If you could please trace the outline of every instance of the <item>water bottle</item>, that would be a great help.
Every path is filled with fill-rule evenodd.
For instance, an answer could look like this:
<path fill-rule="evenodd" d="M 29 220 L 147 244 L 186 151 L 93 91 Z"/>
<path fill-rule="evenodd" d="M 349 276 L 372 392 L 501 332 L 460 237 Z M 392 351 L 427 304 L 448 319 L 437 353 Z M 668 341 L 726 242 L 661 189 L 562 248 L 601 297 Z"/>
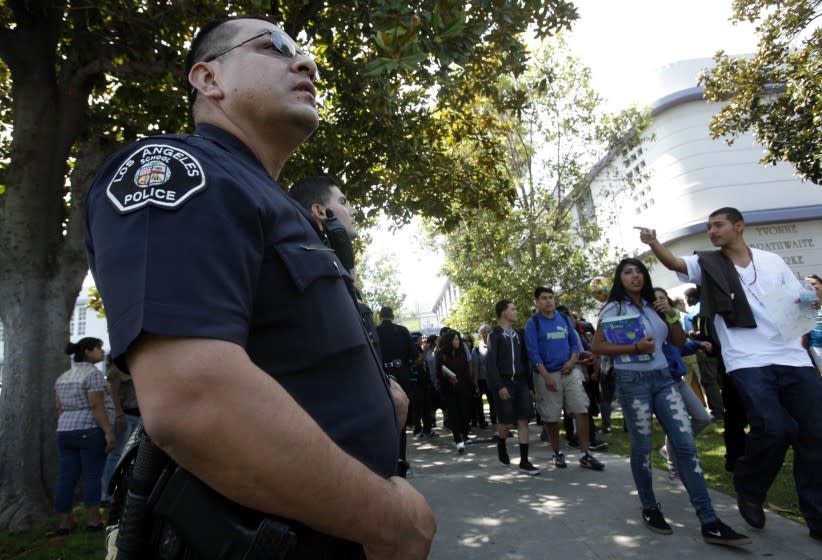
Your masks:
<path fill-rule="evenodd" d="M 803 283 L 802 288 L 800 292 L 799 299 L 800 303 L 806 304 L 810 307 L 817 299 L 817 295 L 816 290 L 814 286 L 810 281 L 806 279 Z"/>
<path fill-rule="evenodd" d="M 803 319 L 816 321 L 817 310 L 813 305 L 817 300 L 817 293 L 815 287 L 809 280 L 805 279 L 802 286 L 799 296 L 800 308 L 801 309 L 800 314 Z"/>

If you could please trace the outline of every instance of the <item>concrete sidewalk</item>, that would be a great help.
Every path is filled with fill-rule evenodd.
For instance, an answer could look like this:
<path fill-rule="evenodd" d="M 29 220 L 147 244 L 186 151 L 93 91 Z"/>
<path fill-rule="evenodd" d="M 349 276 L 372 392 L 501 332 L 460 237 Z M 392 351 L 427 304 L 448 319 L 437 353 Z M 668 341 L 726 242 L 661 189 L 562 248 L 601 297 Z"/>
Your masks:
<path fill-rule="evenodd" d="M 583 559 L 652 558 L 656 560 L 695 558 L 702 560 L 763 557 L 791 560 L 822 560 L 822 543 L 811 539 L 805 526 L 768 512 L 766 528 L 761 531 L 752 530 L 739 515 L 734 498 L 711 490 L 713 505 L 721 519 L 737 531 L 751 537 L 753 544 L 738 548 L 710 545 L 702 541 L 699 524 L 682 483 L 669 482 L 666 471 L 655 472 L 654 488 L 666 518 L 675 531 L 671 536 L 658 535 L 646 528 L 640 519 L 640 505 L 632 478 L 628 459 L 607 453 L 595 453 L 606 466 L 605 471 L 595 472 L 578 466 L 576 449 L 565 450 L 569 468 L 556 470 L 550 463 L 550 449 L 539 438 L 538 428 L 531 424 L 531 462 L 543 470 L 541 475 L 532 477 L 518 472 L 518 450 L 515 432 L 507 444 L 512 463 L 508 468 L 499 463 L 495 444 L 488 439 L 467 445 L 464 457 L 457 455 L 450 433 L 443 429 L 439 438 L 418 440 L 408 435 L 408 458 L 412 465 L 409 480 L 427 499 L 437 517 L 438 529 L 430 554 L 431 559 L 529 560 L 566 558 Z M 491 431 L 476 430 L 479 438 L 489 438 Z"/>

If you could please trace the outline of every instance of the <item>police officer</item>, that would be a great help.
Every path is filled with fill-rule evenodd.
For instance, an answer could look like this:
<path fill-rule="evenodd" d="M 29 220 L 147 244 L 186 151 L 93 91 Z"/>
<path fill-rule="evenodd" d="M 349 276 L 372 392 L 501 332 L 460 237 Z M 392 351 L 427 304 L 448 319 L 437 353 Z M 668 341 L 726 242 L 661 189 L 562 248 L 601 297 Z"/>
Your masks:
<path fill-rule="evenodd" d="M 393 310 L 389 307 L 385 306 L 380 309 L 379 316 L 381 321 L 377 330 L 385 371 L 398 381 L 403 390 L 407 394 L 411 394 L 410 370 L 417 357 L 417 348 L 407 328 L 393 323 L 394 315 Z M 406 437 L 405 428 L 403 424 L 400 431 L 400 458 L 401 472 L 407 468 L 406 453 Z"/>
<path fill-rule="evenodd" d="M 356 277 L 354 255 L 352 242 L 358 235 L 355 220 L 358 211 L 350 205 L 336 180 L 326 176 L 313 176 L 300 179 L 291 186 L 288 194 L 309 212 L 324 243 L 333 249 L 343 265 L 352 276 L 352 280 Z M 371 309 L 363 300 L 359 291 L 351 282 L 349 287 L 355 298 L 362 318 L 376 348 L 380 349 L 379 340 Z M 403 425 L 407 415 L 409 399 L 406 393 L 395 379 L 390 379 L 390 388 L 400 416 L 399 423 Z M 398 472 L 403 476 L 407 467 L 403 456 L 398 464 Z"/>
<path fill-rule="evenodd" d="M 210 23 L 197 34 L 186 61 L 196 131 L 189 135 L 146 138 L 116 153 L 99 172 L 89 192 L 86 208 L 86 242 L 90 266 L 106 306 L 114 361 L 133 376 L 146 432 L 178 464 L 233 503 L 294 521 L 301 558 L 425 558 L 436 526 L 426 500 L 403 479 L 391 476 L 397 463 L 398 431 L 395 407 L 346 285 L 346 271 L 320 241 L 307 213 L 284 194 L 275 180 L 288 157 L 318 126 L 315 86 L 316 66 L 278 26 L 259 18 L 240 18 Z"/>
<path fill-rule="evenodd" d="M 289 190 L 289 195 L 293 198 L 311 214 L 320 234 L 328 246 L 334 249 L 346 269 L 353 275 L 355 266 L 352 242 L 358 235 L 355 220 L 357 212 L 349 203 L 336 180 L 326 176 L 313 176 L 303 178 L 294 183 Z"/>

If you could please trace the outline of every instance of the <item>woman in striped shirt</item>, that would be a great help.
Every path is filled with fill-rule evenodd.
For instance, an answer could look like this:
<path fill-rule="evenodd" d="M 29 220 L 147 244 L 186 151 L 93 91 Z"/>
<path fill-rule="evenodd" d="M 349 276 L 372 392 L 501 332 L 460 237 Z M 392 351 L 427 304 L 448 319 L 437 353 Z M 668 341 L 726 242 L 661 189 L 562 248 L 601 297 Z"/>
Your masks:
<path fill-rule="evenodd" d="M 71 516 L 74 491 L 77 481 L 82 477 L 83 498 L 87 511 L 87 530 L 100 531 L 104 526 L 99 509 L 101 493 L 101 477 L 106 455 L 114 446 L 115 438 L 112 427 L 114 412 L 114 407 L 103 372 L 93 365 L 105 359 L 101 340 L 87 336 L 76 343 L 68 343 L 66 350 L 67 354 L 73 355 L 72 367 L 57 378 L 55 385 L 56 403 L 58 416 L 57 439 L 59 454 L 59 472 L 55 497 L 55 510 L 59 515 L 59 526 L 56 532 L 57 536 L 64 536 L 74 528 L 75 523 Z"/>

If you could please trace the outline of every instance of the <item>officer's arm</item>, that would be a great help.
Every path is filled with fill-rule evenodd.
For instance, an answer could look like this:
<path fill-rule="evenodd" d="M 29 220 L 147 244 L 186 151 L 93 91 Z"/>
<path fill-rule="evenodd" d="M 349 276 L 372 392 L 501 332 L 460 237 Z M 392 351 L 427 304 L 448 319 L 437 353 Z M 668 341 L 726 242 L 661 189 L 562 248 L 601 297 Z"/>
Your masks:
<path fill-rule="evenodd" d="M 248 507 L 296 520 L 322 532 L 364 544 L 370 557 L 425 558 L 435 530 L 434 517 L 424 498 L 401 478 L 384 479 L 339 448 L 277 382 L 253 364 L 243 348 L 230 342 L 200 338 L 171 338 L 142 334 L 126 355 L 132 373 L 146 430 L 160 447 L 179 463 L 221 494 Z"/>

